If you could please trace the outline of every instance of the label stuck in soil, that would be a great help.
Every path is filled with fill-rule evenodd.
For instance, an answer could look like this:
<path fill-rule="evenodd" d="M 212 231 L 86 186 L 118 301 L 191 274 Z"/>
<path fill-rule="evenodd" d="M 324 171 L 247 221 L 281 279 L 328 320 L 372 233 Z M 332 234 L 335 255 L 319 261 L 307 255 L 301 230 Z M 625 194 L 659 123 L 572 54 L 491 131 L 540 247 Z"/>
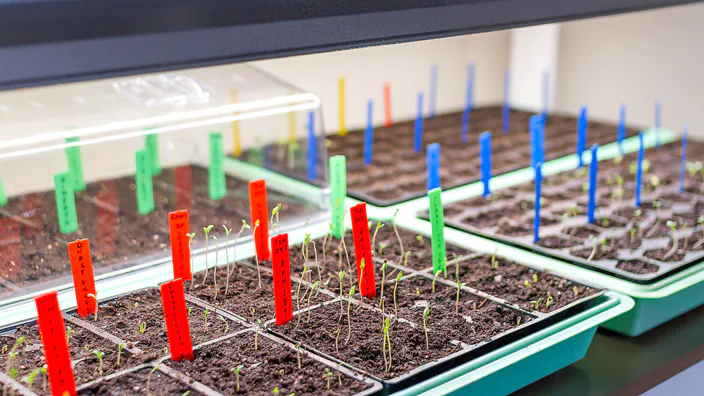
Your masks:
<path fill-rule="evenodd" d="M 332 235 L 339 239 L 342 237 L 344 226 L 345 202 L 345 198 L 347 194 L 346 175 L 346 157 L 342 155 L 338 155 L 329 158 L 329 165 L 331 193 L 332 223 Z"/>
<path fill-rule="evenodd" d="M 37 321 L 42 341 L 52 395 L 57 396 L 62 396 L 67 393 L 72 396 L 77 394 L 76 385 L 66 335 L 64 320 L 58 302 L 57 293 L 56 291 L 40 296 L 35 299 L 38 315 Z"/>
<path fill-rule="evenodd" d="M 67 147 L 65 150 L 67 160 L 68 170 L 71 176 L 74 191 L 83 191 L 86 189 L 80 147 L 78 146 L 74 146 L 72 147 Z M 66 143 L 74 143 L 79 142 L 79 138 L 74 137 L 66 139 Z"/>
<path fill-rule="evenodd" d="M 180 210 L 169 213 L 169 227 L 172 256 L 174 279 L 192 280 L 192 275 L 191 271 L 189 237 L 186 235 L 189 231 L 189 219 L 187 210 Z"/>
<path fill-rule="evenodd" d="M 75 199 L 71 177 L 69 172 L 54 174 L 56 204 L 58 215 L 59 226 L 61 234 L 69 234 L 75 232 L 78 228 L 78 223 Z"/>
<path fill-rule="evenodd" d="M 254 229 L 258 220 L 259 225 L 254 236 L 255 240 L 257 256 L 260 261 L 269 260 L 270 254 L 268 243 L 268 206 L 266 184 L 264 179 L 249 181 L 250 207 L 252 225 L 250 226 Z"/>
<path fill-rule="evenodd" d="M 194 358 L 186 307 L 183 283 L 183 279 L 176 279 L 160 285 L 161 294 L 166 326 L 171 359 L 175 361 L 190 360 Z"/>
<path fill-rule="evenodd" d="M 343 76 L 339 80 L 339 133 L 338 131 L 339 136 L 345 136 L 347 133 L 345 119 L 345 80 Z"/>
<path fill-rule="evenodd" d="M 135 181 L 136 187 L 136 193 L 138 210 L 139 214 L 145 215 L 151 213 L 155 208 L 153 189 L 153 185 L 151 169 L 151 163 L 149 154 L 145 148 L 135 153 L 136 165 Z"/>
<path fill-rule="evenodd" d="M 480 157 L 481 179 L 484 188 L 483 191 L 483 195 L 486 199 L 491 193 L 489 183 L 492 176 L 491 150 L 491 134 L 488 130 L 481 134 L 479 139 L 480 145 Z"/>
<path fill-rule="evenodd" d="M 242 151 L 241 144 L 240 133 L 239 120 L 235 120 L 232 122 L 233 130 L 233 154 L 236 158 L 240 156 Z M 233 104 L 237 103 L 237 92 L 234 90 L 232 90 L 231 95 L 231 101 Z M 234 111 L 233 115 L 237 115 L 239 113 Z"/>
<path fill-rule="evenodd" d="M 315 180 L 317 177 L 317 137 L 315 133 L 315 114 L 311 111 L 308 115 L 308 131 L 307 154 L 307 175 L 309 180 Z"/>
<path fill-rule="evenodd" d="M 427 191 L 440 187 L 440 145 L 437 143 L 433 143 L 426 146 L 427 178 Z"/>
<path fill-rule="evenodd" d="M 376 287 L 374 273 L 374 263 L 372 260 L 370 234 L 366 207 L 366 203 L 360 203 L 350 208 L 352 224 L 352 229 L 354 241 L 355 255 L 360 292 L 363 297 L 372 298 L 376 296 Z M 365 269 L 361 269 L 362 260 L 364 260 Z"/>
<path fill-rule="evenodd" d="M 211 133 L 209 136 L 210 159 L 208 176 L 209 192 L 209 196 L 211 200 L 218 200 L 223 198 L 227 195 L 226 176 L 224 170 L 224 154 L 222 142 L 222 135 L 218 133 Z"/>
<path fill-rule="evenodd" d="M 97 296 L 92 262 L 90 244 L 87 238 L 68 243 L 68 250 L 72 273 L 77 304 L 77 311 L 80 316 L 84 318 L 91 314 L 95 314 L 97 305 L 96 299 L 88 295 Z"/>
<path fill-rule="evenodd" d="M 150 168 L 152 175 L 157 175 L 161 174 L 160 157 L 159 153 L 158 136 L 157 134 L 150 134 L 145 137 L 145 149 L 149 152 Z"/>
<path fill-rule="evenodd" d="M 292 320 L 293 316 L 291 289 L 290 262 L 290 255 L 288 239 L 288 234 L 281 234 L 272 238 L 271 242 L 273 254 L 272 264 L 276 320 L 277 325 L 281 326 L 286 324 Z"/>
<path fill-rule="evenodd" d="M 446 248 L 444 234 L 444 218 L 441 196 L 442 191 L 439 187 L 428 192 L 429 202 L 429 215 L 432 229 L 431 240 L 432 250 L 433 272 L 434 273 L 438 271 L 445 271 L 446 265 Z"/>
<path fill-rule="evenodd" d="M 391 101 L 390 84 L 385 82 L 384 87 L 384 97 L 385 119 L 385 127 L 389 128 L 393 126 L 391 110 Z"/>
<path fill-rule="evenodd" d="M 3 206 L 5 206 L 7 203 L 7 197 L 5 193 L 4 187 L 1 178 L 0 181 L 0 207 Z"/>

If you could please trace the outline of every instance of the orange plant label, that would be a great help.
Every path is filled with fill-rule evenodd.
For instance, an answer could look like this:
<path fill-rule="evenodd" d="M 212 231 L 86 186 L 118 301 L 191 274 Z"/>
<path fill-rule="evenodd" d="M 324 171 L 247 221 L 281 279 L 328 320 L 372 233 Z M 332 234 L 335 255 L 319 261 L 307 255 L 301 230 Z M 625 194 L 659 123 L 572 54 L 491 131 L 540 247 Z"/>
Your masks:
<path fill-rule="evenodd" d="M 161 294 L 169 347 L 171 354 L 171 359 L 175 361 L 188 360 L 193 360 L 194 356 L 193 351 L 188 320 L 183 283 L 183 279 L 176 279 L 160 285 Z"/>
<path fill-rule="evenodd" d="M 366 208 L 366 203 L 360 203 L 350 208 L 352 224 L 357 272 L 360 291 L 363 297 L 372 298 L 376 296 L 376 287 L 374 273 L 374 264 L 372 260 L 371 249 L 371 244 L 368 220 Z M 361 268 L 362 259 L 364 262 L 364 269 Z"/>
<path fill-rule="evenodd" d="M 38 315 L 37 319 L 39 330 L 41 336 L 51 390 L 52 396 L 64 396 L 66 393 L 72 396 L 77 395 L 76 385 L 70 357 L 64 322 L 59 305 L 56 291 L 35 298 Z"/>
<path fill-rule="evenodd" d="M 84 318 L 90 314 L 95 314 L 97 306 L 97 302 L 95 298 L 88 296 L 91 294 L 96 297 L 96 289 L 91 254 L 90 244 L 88 239 L 83 239 L 68 243 L 68 250 L 72 273 L 77 304 L 77 311 L 80 316 Z"/>
<path fill-rule="evenodd" d="M 190 252 L 189 237 L 186 235 L 189 230 L 188 210 L 180 210 L 169 213 L 169 226 L 174 278 L 175 279 L 192 280 L 190 257 Z"/>
<path fill-rule="evenodd" d="M 270 256 L 270 252 L 268 244 L 268 205 L 267 198 L 266 183 L 264 179 L 249 181 L 250 207 L 252 222 L 251 226 L 254 230 L 257 221 L 259 221 L 259 225 L 254 236 L 257 256 L 260 261 L 268 260 Z"/>
<path fill-rule="evenodd" d="M 274 287 L 274 292 L 276 319 L 277 325 L 281 326 L 291 321 L 293 317 L 292 306 L 290 265 L 290 253 L 288 239 L 288 234 L 281 234 L 271 239 L 271 245 L 273 253 L 272 264 Z"/>

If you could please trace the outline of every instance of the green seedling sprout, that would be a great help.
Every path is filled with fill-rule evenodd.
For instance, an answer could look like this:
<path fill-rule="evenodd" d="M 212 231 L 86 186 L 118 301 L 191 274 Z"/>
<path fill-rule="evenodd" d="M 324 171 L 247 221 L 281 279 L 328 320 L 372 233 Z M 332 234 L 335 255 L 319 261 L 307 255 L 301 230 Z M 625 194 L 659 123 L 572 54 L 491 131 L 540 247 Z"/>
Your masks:
<path fill-rule="evenodd" d="M 350 339 L 351 335 L 351 318 L 350 314 L 351 302 L 351 297 L 354 295 L 355 291 L 355 286 L 353 285 L 350 289 L 348 296 L 347 317 L 348 315 L 348 335 L 345 342 L 345 345 L 347 345 Z"/>
<path fill-rule="evenodd" d="M 542 298 L 537 299 L 539 300 L 530 301 L 530 304 L 533 305 L 534 309 L 537 310 L 539 309 L 539 306 L 542 301 Z"/>
<path fill-rule="evenodd" d="M 539 281 L 539 279 L 537 273 L 534 273 L 532 276 L 533 283 L 538 283 Z"/>
<path fill-rule="evenodd" d="M 307 322 L 310 322 L 310 318 L 311 314 L 310 306 L 311 298 L 313 294 L 313 291 L 317 290 L 320 284 L 320 282 L 319 281 L 315 281 L 311 288 L 311 292 L 308 294 L 307 303 Z"/>
<path fill-rule="evenodd" d="M 418 241 L 421 247 L 424 246 L 424 237 L 421 235 L 416 235 L 415 239 Z"/>
<path fill-rule="evenodd" d="M 48 367 L 46 364 L 41 367 L 40 371 L 42 374 L 42 391 L 45 392 L 47 391 L 47 381 L 48 375 L 47 373 Z"/>
<path fill-rule="evenodd" d="M 277 387 L 276 386 L 273 390 L 273 394 L 278 396 L 279 394 L 279 388 Z"/>
<path fill-rule="evenodd" d="M 578 296 L 579 292 L 579 290 L 577 286 L 575 285 L 572 290 L 576 298 Z"/>
<path fill-rule="evenodd" d="M 596 238 L 594 235 L 589 235 L 588 239 L 592 244 L 592 250 L 590 254 L 587 259 L 587 261 L 592 261 L 598 252 L 599 247 L 599 243 L 597 243 Z"/>
<path fill-rule="evenodd" d="M 434 295 L 435 291 L 436 287 L 435 288 L 437 278 L 442 272 L 443 271 L 439 270 L 435 272 L 432 283 L 432 292 Z"/>
<path fill-rule="evenodd" d="M 210 312 L 208 308 L 206 307 L 204 314 L 204 325 L 207 329 L 208 325 L 208 319 Z"/>
<path fill-rule="evenodd" d="M 339 294 L 340 302 L 340 309 L 341 309 L 340 313 L 340 317 L 338 321 L 340 321 L 342 318 L 344 310 L 343 305 L 343 279 L 345 275 L 345 272 L 341 270 L 338 274 L 340 289 L 340 296 Z"/>
<path fill-rule="evenodd" d="M 296 310 L 300 312 L 300 292 L 303 280 L 307 271 L 307 267 L 304 263 L 303 270 L 303 271 L 299 280 L 296 293 L 296 306 L 297 306 Z M 298 325 L 300 321 L 300 315 L 298 315 L 296 327 Z"/>
<path fill-rule="evenodd" d="M 143 321 L 139 323 L 139 333 L 143 335 L 147 327 L 147 323 Z"/>
<path fill-rule="evenodd" d="M 400 271 L 397 276 L 395 281 L 393 295 L 394 303 L 395 315 L 398 316 L 397 299 L 396 295 L 398 284 L 403 276 L 403 272 L 401 271 Z"/>
<path fill-rule="evenodd" d="M 378 256 L 382 256 L 383 255 L 383 251 L 387 246 L 387 245 L 380 243 L 378 247 Z"/>
<path fill-rule="evenodd" d="M 325 375 L 327 379 L 327 390 L 329 390 L 331 389 L 331 385 L 332 373 L 326 366 L 325 371 Z"/>
<path fill-rule="evenodd" d="M 192 250 L 191 245 L 192 247 L 192 242 L 196 234 L 194 233 L 187 233 L 185 234 L 189 239 L 189 244 L 190 260 L 191 274 L 193 274 L 193 261 Z M 194 283 L 192 279 L 188 290 L 192 289 Z"/>
<path fill-rule="evenodd" d="M 222 225 L 225 231 L 225 242 L 226 264 L 227 271 L 226 280 L 226 285 L 225 296 L 227 296 L 229 290 L 230 272 L 231 272 L 230 268 L 229 251 L 228 252 L 229 238 L 230 234 L 232 231 L 232 229 L 227 227 L 226 225 Z"/>
<path fill-rule="evenodd" d="M 408 259 L 409 255 L 413 252 L 410 251 L 406 251 L 404 254 L 403 261 L 403 265 L 407 267 L 408 265 Z"/>
<path fill-rule="evenodd" d="M 68 326 L 67 325 L 66 330 L 67 344 L 70 344 L 70 338 L 73 332 L 74 332 L 72 328 Z"/>
<path fill-rule="evenodd" d="M 701 230 L 704 226 L 704 216 L 699 216 L 697 219 L 697 225 Z M 697 241 L 693 246 L 692 248 L 695 249 L 703 245 L 704 243 L 704 231 L 703 234 L 702 238 Z"/>
<path fill-rule="evenodd" d="M 219 256 L 219 241 L 217 237 L 215 236 L 210 236 L 215 240 L 216 244 L 215 259 L 215 264 L 213 268 L 213 272 L 214 284 L 215 291 L 214 300 L 217 301 L 218 294 L 217 277 L 218 258 Z"/>
<path fill-rule="evenodd" d="M 8 354 L 6 365 L 6 373 L 10 374 L 14 371 L 18 370 L 12 366 L 15 358 L 18 354 L 17 350 L 20 346 L 25 341 L 25 337 L 21 336 L 16 339 L 16 340 Z M 4 389 L 3 392 L 4 394 Z"/>
<path fill-rule="evenodd" d="M 150 372 L 148 375 L 147 382 L 147 396 L 151 395 L 150 394 L 150 389 L 151 377 L 154 372 L 157 371 L 160 365 L 161 364 L 157 364 Z"/>
<path fill-rule="evenodd" d="M 635 233 L 636 235 L 636 230 L 635 228 L 631 228 L 630 230 L 629 228 L 630 242 L 630 243 L 634 243 Z"/>
<path fill-rule="evenodd" d="M 348 273 L 353 274 L 351 263 L 348 252 L 347 247 L 345 240 L 346 231 L 348 226 L 344 225 L 343 230 L 340 240 L 340 245 L 344 251 L 348 267 Z M 341 223 L 344 224 L 344 213 L 342 217 Z M 350 281 L 351 285 L 353 283 L 352 276 L 350 277 Z"/>
<path fill-rule="evenodd" d="M 649 179 L 650 185 L 652 186 L 653 190 L 657 188 L 661 183 L 659 178 L 655 175 L 651 175 Z"/>
<path fill-rule="evenodd" d="M 258 351 L 258 337 L 262 322 L 261 319 L 257 319 L 256 322 L 255 336 L 254 341 L 255 351 Z"/>
<path fill-rule="evenodd" d="M 32 387 L 35 380 L 37 376 L 41 371 L 41 368 L 36 368 L 29 374 L 26 380 L 26 382 L 28 386 L 29 391 L 32 391 Z"/>
<path fill-rule="evenodd" d="M 382 279 L 380 289 L 380 304 L 384 303 L 383 302 L 384 292 L 384 287 L 386 274 L 386 270 L 388 266 L 388 262 L 385 258 L 381 267 L 382 275 Z"/>
<path fill-rule="evenodd" d="M 208 246 L 209 234 L 212 229 L 215 226 L 211 225 L 207 225 L 209 226 L 202 228 L 204 232 L 205 236 L 205 250 L 206 254 L 205 259 L 205 272 L 203 278 L 202 285 L 204 285 L 207 279 L 209 266 L 208 268 Z"/>
<path fill-rule="evenodd" d="M 396 209 L 392 218 L 392 226 L 394 230 L 395 235 L 400 245 L 400 252 L 399 263 L 401 262 L 404 256 L 404 248 L 403 243 L 398 231 L 395 220 L 399 209 Z"/>
<path fill-rule="evenodd" d="M 671 220 L 667 220 L 666 224 L 671 231 L 671 236 L 673 243 L 673 245 L 671 249 L 665 254 L 664 259 L 667 260 L 673 255 L 675 254 L 679 246 L 678 245 L 678 239 L 675 234 L 677 226 L 676 222 Z"/>
<path fill-rule="evenodd" d="M 301 347 L 301 343 L 300 342 L 296 345 L 297 357 L 297 363 L 298 369 L 301 369 L 301 355 L 300 351 Z"/>
<path fill-rule="evenodd" d="M 549 308 L 553 301 L 553 298 L 549 291 L 548 290 L 545 306 L 546 310 L 549 309 Z"/>
<path fill-rule="evenodd" d="M 121 355 L 123 350 L 126 345 L 125 343 L 121 343 L 118 345 L 118 349 L 117 360 L 116 364 L 119 368 L 121 361 Z"/>
<path fill-rule="evenodd" d="M 704 164 L 700 161 L 696 161 L 694 162 L 687 162 L 685 166 L 688 173 L 690 177 L 694 177 L 696 174 L 698 172 L 704 168 Z"/>
<path fill-rule="evenodd" d="M 364 296 L 360 293 L 363 289 L 362 281 L 363 282 L 365 278 L 364 276 L 363 276 L 366 265 L 364 258 L 363 257 L 360 261 L 360 270 L 359 274 L 360 274 L 359 278 L 360 298 L 362 299 L 362 303 L 364 300 Z"/>
<path fill-rule="evenodd" d="M 99 365 L 98 366 L 98 372 L 99 376 L 103 377 L 103 360 L 104 352 L 102 352 L 98 350 L 93 350 L 92 352 L 96 357 L 98 360 Z"/>
<path fill-rule="evenodd" d="M 218 315 L 217 318 L 223 322 L 225 326 L 224 334 L 227 334 L 229 331 L 229 324 L 227 320 L 221 315 Z"/>
<path fill-rule="evenodd" d="M 427 326 L 427 319 L 429 315 L 430 311 L 430 307 L 429 305 L 425 307 L 423 314 L 423 324 L 426 341 L 426 349 L 429 350 L 429 338 Z"/>
<path fill-rule="evenodd" d="M 236 367 L 230 370 L 233 371 L 234 371 L 236 379 L 236 391 L 239 392 L 240 390 L 240 373 L 244 366 L 242 365 L 240 365 Z"/>
<path fill-rule="evenodd" d="M 387 322 L 390 326 L 390 322 L 388 318 L 384 318 L 386 319 L 382 322 L 382 352 L 385 363 L 385 371 L 389 372 L 388 371 L 389 367 L 389 358 L 387 358 L 387 349 L 388 331 Z"/>
<path fill-rule="evenodd" d="M 95 306 L 94 321 L 96 321 L 97 323 L 98 317 L 98 309 L 99 311 L 97 296 L 97 290 L 95 294 L 92 294 L 92 293 L 85 295 L 89 298 L 93 298 L 91 299 L 95 300 L 96 308 Z"/>
<path fill-rule="evenodd" d="M 262 288 L 261 275 L 258 256 L 256 253 L 254 256 L 257 269 L 258 277 L 258 288 L 260 289 Z M 258 219 L 255 223 L 254 227 L 252 232 L 254 237 L 256 235 L 256 231 L 260 224 L 259 220 Z"/>
<path fill-rule="evenodd" d="M 375 229 L 373 234 L 372 241 L 372 252 L 374 251 L 373 247 L 376 246 L 376 238 L 379 231 L 384 225 L 381 221 L 378 221 Z"/>
<path fill-rule="evenodd" d="M 491 265 L 492 269 L 497 269 L 499 264 L 497 258 L 496 260 L 496 256 L 498 248 L 496 248 L 493 253 L 491 259 Z"/>
<path fill-rule="evenodd" d="M 341 330 L 339 327 L 336 333 L 335 342 L 335 344 L 337 353 L 339 353 L 339 338 L 341 331 Z"/>
<path fill-rule="evenodd" d="M 524 280 L 524 285 L 526 288 L 530 288 L 532 285 L 528 280 Z"/>
<path fill-rule="evenodd" d="M 270 222 L 272 225 L 272 232 L 276 230 L 276 229 L 279 225 L 279 213 L 283 204 L 279 203 L 272 209 Z M 275 223 L 274 219 L 276 219 Z"/>

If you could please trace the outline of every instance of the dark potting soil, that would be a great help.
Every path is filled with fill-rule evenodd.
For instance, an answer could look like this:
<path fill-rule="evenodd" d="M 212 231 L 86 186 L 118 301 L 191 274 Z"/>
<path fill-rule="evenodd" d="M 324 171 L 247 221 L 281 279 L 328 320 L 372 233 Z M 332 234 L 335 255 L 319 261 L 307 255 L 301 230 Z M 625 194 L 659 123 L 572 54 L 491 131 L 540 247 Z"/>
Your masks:
<path fill-rule="evenodd" d="M 676 262 L 684 260 L 686 255 L 686 251 L 680 249 L 675 251 L 674 253 L 668 256 L 670 249 L 668 248 L 664 248 L 662 249 L 658 249 L 646 251 L 643 256 L 663 262 Z"/>
<path fill-rule="evenodd" d="M 152 372 L 152 368 L 145 368 L 132 372 L 123 374 L 109 380 L 103 381 L 80 391 L 78 395 L 95 396 L 113 396 L 134 395 L 138 394 L 164 396 L 171 395 L 184 395 L 187 391 L 191 395 L 200 395 L 201 393 L 157 370 Z"/>
<path fill-rule="evenodd" d="M 163 356 L 168 345 L 163 309 L 160 292 L 156 289 L 147 289 L 100 304 L 98 312 L 98 320 L 94 321 L 92 315 L 85 319 L 101 329 L 126 341 L 129 346 L 141 349 L 145 354 L 144 360 L 157 358 Z M 217 312 L 209 312 L 206 324 L 205 315 L 205 309 L 187 302 L 187 307 L 191 310 L 188 315 L 191 337 L 194 345 L 229 334 L 242 329 L 242 325 L 225 318 Z M 140 332 L 141 323 L 147 323 L 144 332 Z M 72 316 L 78 317 L 77 313 Z"/>
<path fill-rule="evenodd" d="M 425 321 L 428 328 L 448 335 L 452 338 L 468 344 L 477 344 L 488 341 L 493 337 L 530 320 L 530 317 L 506 307 L 470 293 L 465 290 L 460 290 L 459 303 L 457 304 L 457 289 L 436 282 L 434 293 L 432 286 L 432 280 L 419 276 L 415 276 L 401 280 L 396 290 L 396 300 L 398 307 L 398 315 L 419 324 L 423 323 L 424 309 L 429 306 L 429 314 Z M 389 284 L 387 289 L 386 308 L 387 312 L 395 312 L 393 301 L 393 285 Z"/>
<path fill-rule="evenodd" d="M 371 386 L 370 385 L 343 375 L 338 378 L 336 370 L 312 359 L 305 351 L 301 351 L 301 368 L 298 367 L 298 356 L 296 351 L 259 334 L 255 351 L 255 332 L 248 332 L 201 348 L 195 351 L 195 361 L 167 362 L 168 365 L 177 369 L 197 381 L 215 390 L 225 394 L 271 395 L 274 388 L 278 388 L 279 394 L 286 395 L 294 393 L 298 395 L 348 395 L 357 393 Z M 240 389 L 237 391 L 237 379 L 234 368 L 243 366 L 239 374 Z M 326 367 L 333 375 L 329 382 L 326 373 Z"/>
<path fill-rule="evenodd" d="M 67 329 L 71 329 L 69 340 L 69 347 L 77 386 L 100 378 L 99 369 L 99 362 L 93 351 L 99 351 L 104 353 L 103 360 L 102 375 L 106 376 L 142 363 L 139 359 L 123 349 L 120 359 L 120 366 L 117 365 L 118 346 L 106 339 L 102 338 L 86 329 L 68 324 Z M 25 378 L 35 369 L 40 368 L 46 364 L 41 341 L 37 325 L 24 325 L 17 328 L 13 335 L 0 336 L 0 349 L 6 345 L 9 351 L 18 337 L 24 336 L 26 341 L 17 348 L 18 355 L 13 360 L 12 367 L 18 369 L 17 381 L 26 384 Z M 50 394 L 48 379 L 45 385 L 45 375 L 40 373 L 36 378 L 32 389 L 39 394 L 46 395 Z M 7 366 L 3 364 L 0 368 L 4 373 Z"/>
<path fill-rule="evenodd" d="M 420 270 L 432 266 L 432 250 L 430 237 L 417 234 L 405 229 L 397 228 L 400 237 L 403 242 L 404 252 L 411 252 L 408 257 L 406 266 L 415 270 Z M 404 264 L 402 256 L 401 247 L 394 232 L 392 224 L 387 223 L 379 230 L 376 241 L 376 252 L 381 244 L 385 246 L 381 255 L 377 255 L 378 258 L 387 260 L 396 264 Z M 455 255 L 462 256 L 468 254 L 467 249 L 448 244 L 446 246 L 446 256 L 449 262 Z M 370 232 L 373 233 L 377 223 L 374 223 Z"/>
<path fill-rule="evenodd" d="M 350 325 L 348 325 L 347 300 L 343 305 L 343 316 L 339 303 L 335 302 L 312 310 L 310 320 L 302 319 L 298 325 L 295 319 L 286 325 L 272 329 L 289 338 L 341 360 L 364 371 L 381 378 L 393 378 L 458 351 L 460 347 L 450 342 L 452 338 L 441 332 L 431 331 L 429 335 L 429 345 L 426 349 L 426 338 L 422 326 L 416 327 L 402 321 L 396 321 L 389 331 L 392 349 L 392 365 L 389 372 L 385 372 L 385 362 L 382 353 L 382 313 L 352 304 L 349 311 Z"/>
<path fill-rule="evenodd" d="M 616 266 L 616 267 L 625 271 L 631 272 L 637 274 L 642 274 L 653 273 L 658 270 L 658 266 L 641 260 L 630 260 L 626 261 L 620 261 Z"/>
<path fill-rule="evenodd" d="M 492 155 L 493 173 L 498 174 L 528 166 L 530 162 L 528 119 L 532 114 L 511 110 L 509 132 L 501 134 L 502 112 L 500 106 L 472 109 L 468 138 L 465 144 L 461 138 L 462 113 L 443 114 L 424 121 L 422 149 L 415 153 L 413 140 L 414 130 L 413 122 L 399 122 L 390 127 L 379 127 L 374 130 L 373 157 L 371 165 L 365 166 L 363 160 L 364 145 L 363 130 L 351 131 L 345 136 L 333 135 L 327 136 L 328 155 L 346 155 L 347 161 L 348 193 L 356 198 L 385 206 L 426 194 L 425 147 L 429 144 L 437 142 L 442 146 L 440 178 L 444 190 L 477 180 L 479 176 L 479 134 L 487 130 L 492 132 Z M 288 150 L 288 144 L 283 146 L 274 145 L 250 150 L 242 156 L 246 160 L 309 182 L 306 171 L 306 149 Z M 574 139 L 577 123 L 576 118 L 560 115 L 549 115 L 545 129 L 545 155 L 547 160 L 574 153 Z M 616 126 L 590 122 L 588 138 L 588 144 L 603 143 L 616 140 Z M 627 136 L 635 135 L 637 130 L 628 128 Z M 322 182 L 323 172 L 318 172 L 319 179 L 311 182 L 318 183 Z M 297 147 L 306 147 L 307 142 L 296 142 Z M 288 157 L 291 152 L 294 156 L 293 161 Z"/>

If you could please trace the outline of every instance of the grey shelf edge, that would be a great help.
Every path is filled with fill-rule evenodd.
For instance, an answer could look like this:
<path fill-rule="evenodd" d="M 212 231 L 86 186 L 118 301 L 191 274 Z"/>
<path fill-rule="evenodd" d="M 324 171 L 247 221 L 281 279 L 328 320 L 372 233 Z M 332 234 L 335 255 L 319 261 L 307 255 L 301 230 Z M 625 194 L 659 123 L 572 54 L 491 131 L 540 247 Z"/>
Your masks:
<path fill-rule="evenodd" d="M 235 2 L 216 0 L 187 1 L 181 0 L 145 0 L 138 5 L 131 0 L 98 2 L 75 0 L 57 2 L 0 0 L 0 81 L 1 90 L 229 63 L 430 39 L 643 10 L 696 2 L 698 0 L 401 0 L 394 2 L 363 0 L 344 2 L 321 0 L 282 1 L 276 0 L 242 0 Z"/>

